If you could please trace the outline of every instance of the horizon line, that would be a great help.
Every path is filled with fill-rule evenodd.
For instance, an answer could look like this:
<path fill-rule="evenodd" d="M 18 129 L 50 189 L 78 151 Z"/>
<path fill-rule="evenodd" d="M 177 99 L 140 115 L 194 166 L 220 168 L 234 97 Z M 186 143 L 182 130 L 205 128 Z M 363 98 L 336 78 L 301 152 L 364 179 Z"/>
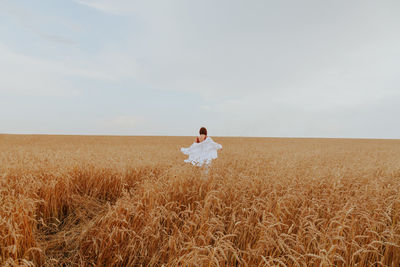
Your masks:
<path fill-rule="evenodd" d="M 92 136 L 97 137 L 192 137 L 197 135 L 159 135 L 155 134 L 149 135 L 137 135 L 131 134 L 133 135 L 121 134 L 71 134 L 49 133 L 0 133 L 0 135 L 18 135 L 23 136 L 21 135 L 44 136 L 77 136 L 88 137 Z M 233 136 L 215 135 L 211 135 L 212 137 L 231 138 L 256 138 L 287 139 L 340 139 L 373 140 L 400 140 L 400 138 L 389 138 L 367 137 L 332 137 L 310 136 L 252 136 L 239 136 L 231 135 Z"/>

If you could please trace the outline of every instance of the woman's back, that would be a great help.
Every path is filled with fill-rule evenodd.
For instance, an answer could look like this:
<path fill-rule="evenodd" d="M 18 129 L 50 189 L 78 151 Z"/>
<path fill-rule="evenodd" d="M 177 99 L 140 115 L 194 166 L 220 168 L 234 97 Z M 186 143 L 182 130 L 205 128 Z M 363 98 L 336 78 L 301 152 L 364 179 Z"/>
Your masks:
<path fill-rule="evenodd" d="M 194 142 L 199 143 L 200 143 L 204 141 L 207 137 L 207 135 L 202 134 L 198 137 L 196 137 L 196 141 Z"/>

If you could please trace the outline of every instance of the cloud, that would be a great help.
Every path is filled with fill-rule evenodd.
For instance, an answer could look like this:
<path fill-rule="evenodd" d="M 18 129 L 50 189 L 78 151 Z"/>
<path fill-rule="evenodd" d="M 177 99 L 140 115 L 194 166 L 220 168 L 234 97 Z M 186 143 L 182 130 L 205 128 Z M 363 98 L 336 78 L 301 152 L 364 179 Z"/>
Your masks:
<path fill-rule="evenodd" d="M 114 15 L 121 15 L 128 14 L 132 13 L 135 9 L 135 7 L 139 5 L 138 1 L 130 0 L 115 0 L 111 1 L 107 0 L 75 0 L 76 3 L 107 13 Z"/>
<path fill-rule="evenodd" d="M 115 13 L 115 8 L 111 5 L 107 4 L 107 2 L 105 1 L 99 1 L 81 0 L 75 0 L 76 3 L 83 5 L 106 12 Z"/>
<path fill-rule="evenodd" d="M 17 94 L 48 95 L 65 95 L 74 94 L 70 89 L 65 79 L 63 79 L 59 73 L 60 66 L 51 62 L 26 56 L 13 52 L 3 45 L 0 44 L 0 56 L 2 59 L 0 66 L 0 71 L 2 74 L 2 79 L 0 79 L 0 92 L 5 92 Z"/>
<path fill-rule="evenodd" d="M 138 125 L 144 121 L 142 117 L 134 116 L 128 116 L 124 115 L 126 116 L 118 116 L 112 119 L 111 119 L 110 123 L 118 127 L 126 129 L 133 129 L 137 127 Z"/>
<path fill-rule="evenodd" d="M 149 134 L 148 131 L 151 130 L 151 123 L 148 118 L 146 118 L 142 115 L 123 114 L 125 115 L 118 115 L 109 117 L 105 117 L 95 120 L 93 124 L 94 128 L 100 133 L 113 134 L 125 134 L 129 135 L 136 134 Z"/>
<path fill-rule="evenodd" d="M 129 39 L 133 46 L 117 52 L 135 62 L 134 78 L 149 86 L 169 91 L 194 92 L 206 100 L 201 109 L 208 117 L 209 124 L 218 134 L 247 135 L 301 136 L 348 136 L 362 133 L 362 129 L 369 129 L 367 121 L 357 126 L 357 120 L 363 121 L 360 114 L 369 114 L 388 99 L 400 99 L 398 88 L 400 84 L 397 71 L 400 67 L 400 37 L 394 33 L 400 22 L 391 4 L 378 4 L 338 1 L 330 3 L 314 1 L 284 3 L 278 2 L 255 1 L 250 4 L 238 1 L 223 1 L 216 3 L 211 1 L 168 3 L 167 7 L 160 3 L 150 2 L 86 0 L 81 3 L 114 15 L 130 15 L 141 23 L 140 35 L 134 35 Z"/>
<path fill-rule="evenodd" d="M 79 44 L 77 42 L 72 40 L 72 39 L 67 38 L 57 35 L 53 34 L 49 34 L 30 27 L 32 31 L 42 38 L 48 41 L 62 44 L 69 45 L 75 45 Z"/>
<path fill-rule="evenodd" d="M 132 35 L 129 41 L 132 45 L 115 52 L 135 63 L 135 71 L 132 75 L 138 80 L 157 88 L 197 93 L 209 101 L 230 97 L 239 98 L 255 92 L 290 92 L 294 94 L 301 90 L 309 91 L 311 98 L 330 90 L 344 90 L 365 94 L 365 90 L 375 90 L 377 84 L 371 84 L 370 80 L 393 79 L 397 75 L 392 71 L 397 68 L 399 55 L 397 48 L 400 43 L 400 38 L 389 31 L 384 31 L 385 25 L 380 26 L 384 17 L 390 15 L 390 5 L 380 5 L 378 10 L 368 5 L 352 4 L 344 11 L 338 3 L 327 4 L 317 1 L 309 1 L 305 3 L 294 3 L 289 7 L 284 3 L 256 2 L 250 4 L 239 1 L 223 1 L 217 4 L 212 1 L 168 3 L 150 1 L 145 3 L 130 1 L 80 0 L 79 3 L 114 14 L 130 14 L 143 27 L 139 35 Z M 394 23 L 386 18 L 389 27 Z M 327 77 L 327 73 L 337 73 Z"/>
<path fill-rule="evenodd" d="M 59 32 L 55 33 L 44 30 L 40 25 L 58 24 L 61 27 L 65 27 L 72 30 L 76 31 L 80 31 L 81 27 L 75 23 L 63 20 L 59 17 L 56 17 L 50 14 L 46 14 L 45 16 L 41 16 L 25 7 L 14 3 L 9 1 L 0 2 L 0 12 L 4 13 L 5 15 L 10 16 L 20 25 L 24 28 L 35 34 L 45 40 L 50 42 L 67 45 L 77 45 L 77 42 L 71 38 L 69 38 L 59 34 Z"/>
<path fill-rule="evenodd" d="M 81 78 L 106 82 L 113 82 L 117 81 L 120 74 L 118 72 L 110 73 L 106 69 L 99 67 L 94 63 L 82 61 L 74 61 L 70 62 L 51 60 L 47 60 L 30 56 L 15 52 L 4 45 L 0 43 L 0 56 L 2 59 L 0 66 L 0 71 L 2 74 L 2 79 L 0 79 L 0 92 L 6 92 L 15 94 L 60 96 L 65 95 L 77 95 L 80 89 L 72 82 L 71 78 Z"/>

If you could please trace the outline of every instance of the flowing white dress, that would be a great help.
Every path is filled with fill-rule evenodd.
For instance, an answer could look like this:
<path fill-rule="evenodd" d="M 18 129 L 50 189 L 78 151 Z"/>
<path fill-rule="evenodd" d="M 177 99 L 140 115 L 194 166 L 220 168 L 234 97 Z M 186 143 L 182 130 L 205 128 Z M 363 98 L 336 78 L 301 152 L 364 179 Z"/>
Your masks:
<path fill-rule="evenodd" d="M 184 154 L 189 156 L 188 159 L 184 160 L 184 161 L 192 164 L 196 166 L 203 166 L 203 164 L 210 164 L 212 160 L 217 158 L 218 157 L 217 152 L 218 149 L 222 149 L 222 145 L 219 144 L 213 141 L 211 137 L 207 137 L 205 140 L 199 143 L 193 143 L 190 147 L 186 148 L 181 148 L 181 152 Z"/>

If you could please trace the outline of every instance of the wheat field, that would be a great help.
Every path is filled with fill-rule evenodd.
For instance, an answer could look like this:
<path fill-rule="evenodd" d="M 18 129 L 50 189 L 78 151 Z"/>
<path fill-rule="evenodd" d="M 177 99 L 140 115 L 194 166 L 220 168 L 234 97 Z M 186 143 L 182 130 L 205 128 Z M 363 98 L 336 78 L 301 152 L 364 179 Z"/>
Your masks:
<path fill-rule="evenodd" d="M 213 164 L 207 177 L 201 169 L 184 163 L 185 157 L 179 149 L 192 143 L 194 137 L 134 137 L 23 135 L 0 135 L 0 266 L 21 266 L 400 266 L 400 140 L 331 139 L 249 138 L 213 138 L 225 147 Z"/>

